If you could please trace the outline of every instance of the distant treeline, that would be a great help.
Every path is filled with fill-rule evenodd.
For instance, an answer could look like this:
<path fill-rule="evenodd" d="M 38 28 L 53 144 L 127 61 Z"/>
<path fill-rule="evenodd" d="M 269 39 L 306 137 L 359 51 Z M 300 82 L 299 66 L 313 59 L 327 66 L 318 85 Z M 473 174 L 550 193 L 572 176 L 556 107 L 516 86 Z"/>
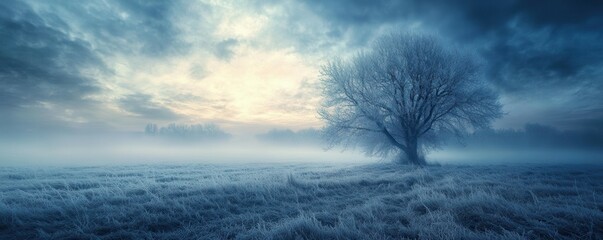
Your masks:
<path fill-rule="evenodd" d="M 171 123 L 164 127 L 158 127 L 157 124 L 150 123 L 145 126 L 145 134 L 151 136 L 157 136 L 175 139 L 192 140 L 224 140 L 230 138 L 231 135 L 220 128 L 218 125 L 210 123 L 208 124 L 195 124 L 191 125 Z"/>
<path fill-rule="evenodd" d="M 307 129 L 303 129 L 298 131 L 294 131 L 289 129 L 273 129 L 265 133 L 259 134 L 255 137 L 261 141 L 273 143 L 284 144 L 322 144 L 321 131 L 317 129 L 311 128 Z"/>
<path fill-rule="evenodd" d="M 555 148 L 578 149 L 603 149 L 603 131 L 567 130 L 563 131 L 550 126 L 538 124 L 526 124 L 523 129 L 484 129 L 478 130 L 467 136 L 460 141 L 456 141 L 453 136 L 442 136 L 453 144 L 451 146 L 459 146 L 459 143 L 468 148 L 511 148 L 515 149 L 524 148 Z M 163 127 L 159 127 L 155 124 L 150 123 L 145 126 L 145 135 L 174 139 L 189 140 L 205 140 L 212 141 L 229 139 L 232 136 L 215 124 L 195 124 L 191 125 L 171 123 Z M 321 131 L 322 130 L 311 128 L 295 131 L 288 129 L 272 129 L 267 132 L 255 135 L 256 139 L 260 141 L 276 144 L 308 144 L 319 145 L 324 144 Z"/>
<path fill-rule="evenodd" d="M 525 148 L 576 148 L 603 149 L 603 131 L 569 130 L 563 131 L 550 126 L 535 124 L 526 124 L 524 128 L 520 130 L 508 129 L 489 129 L 479 130 L 468 136 L 465 140 L 465 144 L 469 147 L 492 147 Z"/>

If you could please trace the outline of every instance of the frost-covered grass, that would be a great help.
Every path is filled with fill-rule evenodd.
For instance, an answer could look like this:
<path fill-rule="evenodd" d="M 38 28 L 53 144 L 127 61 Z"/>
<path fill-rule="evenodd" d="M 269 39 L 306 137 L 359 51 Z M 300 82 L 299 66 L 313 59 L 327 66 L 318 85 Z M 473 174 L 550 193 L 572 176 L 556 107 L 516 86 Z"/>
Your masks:
<path fill-rule="evenodd" d="M 0 239 L 294 239 L 578 239 L 603 239 L 603 168 L 599 166 L 451 166 L 418 168 L 386 164 L 354 166 L 309 164 L 235 165 L 157 165 L 63 168 L 0 168 Z"/>

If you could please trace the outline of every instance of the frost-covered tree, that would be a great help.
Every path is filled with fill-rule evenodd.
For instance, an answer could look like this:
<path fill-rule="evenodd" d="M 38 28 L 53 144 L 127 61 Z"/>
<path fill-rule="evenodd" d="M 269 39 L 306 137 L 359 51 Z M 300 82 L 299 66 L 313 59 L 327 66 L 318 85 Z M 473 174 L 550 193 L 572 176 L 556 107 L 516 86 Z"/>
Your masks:
<path fill-rule="evenodd" d="M 422 153 L 437 146 L 440 141 L 438 135 L 442 133 L 452 133 L 460 137 L 469 130 L 488 126 L 495 119 L 502 115 L 501 108 L 497 95 L 489 89 L 480 72 L 479 65 L 474 56 L 448 46 L 434 36 L 423 34 L 409 34 L 399 33 L 385 36 L 378 39 L 370 50 L 364 51 L 347 60 L 337 60 L 329 62 L 321 70 L 324 101 L 319 111 L 320 116 L 327 122 L 324 132 L 329 144 L 359 145 L 365 149 L 368 154 L 386 156 L 397 153 L 401 160 L 418 165 L 426 164 Z"/>

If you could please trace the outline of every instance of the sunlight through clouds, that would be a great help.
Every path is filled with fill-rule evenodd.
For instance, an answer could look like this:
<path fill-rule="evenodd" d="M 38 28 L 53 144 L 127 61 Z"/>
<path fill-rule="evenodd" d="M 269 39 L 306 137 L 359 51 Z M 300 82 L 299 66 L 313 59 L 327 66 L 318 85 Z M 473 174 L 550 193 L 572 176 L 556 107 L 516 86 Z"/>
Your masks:
<path fill-rule="evenodd" d="M 568 129 L 590 127 L 600 129 L 603 107 L 596 100 L 603 88 L 598 78 L 601 74 L 601 33 L 588 30 L 601 21 L 597 6 L 586 8 L 581 4 L 554 3 L 546 7 L 558 17 L 550 17 L 533 2 L 520 2 L 493 4 L 463 4 L 443 3 L 431 6 L 427 3 L 411 1 L 350 2 L 332 1 L 220 1 L 213 0 L 137 1 L 106 0 L 102 1 L 66 1 L 59 4 L 52 1 L 22 0 L 0 2 L 0 21 L 10 27 L 2 28 L 3 79 L 0 90 L 1 109 L 6 117 L 0 121 L 8 129 L 26 129 L 38 124 L 46 129 L 98 127 L 107 131 L 139 131 L 148 121 L 163 124 L 171 122 L 184 123 L 214 122 L 229 130 L 251 129 L 257 126 L 290 128 L 321 127 L 314 111 L 320 101 L 318 83 L 320 66 L 330 59 L 347 58 L 370 45 L 375 38 L 392 31 L 427 31 L 439 34 L 447 40 L 472 50 L 485 60 L 485 73 L 501 96 L 511 103 L 526 100 L 531 104 L 511 104 L 507 115 L 494 124 L 499 127 L 521 128 L 526 122 L 541 122 Z M 474 13 L 496 8 L 497 15 L 487 16 Z M 49 114 L 43 103 L 53 104 L 56 114 Z M 559 99 L 555 104 L 550 104 L 550 99 Z"/>
<path fill-rule="evenodd" d="M 177 20 L 185 39 L 190 46 L 187 53 L 153 59 L 143 55 L 112 54 L 104 59 L 114 71 L 115 77 L 102 79 L 103 87 L 108 90 L 97 99 L 112 99 L 107 105 L 132 116 L 144 118 L 142 114 L 128 113 L 128 109 L 120 109 L 118 102 L 123 100 L 125 95 L 144 94 L 153 106 L 172 112 L 178 116 L 178 122 L 216 122 L 224 124 L 225 128 L 243 128 L 256 125 L 269 125 L 296 128 L 321 126 L 314 111 L 319 101 L 319 92 L 314 89 L 319 76 L 318 68 L 319 64 L 314 59 L 300 54 L 293 46 L 278 48 L 267 48 L 271 40 L 262 29 L 268 22 L 269 18 L 257 12 L 247 12 L 243 9 L 223 4 L 212 5 L 211 14 L 203 17 L 204 21 L 210 21 L 218 27 L 210 29 L 192 19 L 179 16 Z M 222 50 L 215 49 L 223 43 L 229 43 Z M 169 118 L 158 121 L 170 122 L 176 119 Z"/>

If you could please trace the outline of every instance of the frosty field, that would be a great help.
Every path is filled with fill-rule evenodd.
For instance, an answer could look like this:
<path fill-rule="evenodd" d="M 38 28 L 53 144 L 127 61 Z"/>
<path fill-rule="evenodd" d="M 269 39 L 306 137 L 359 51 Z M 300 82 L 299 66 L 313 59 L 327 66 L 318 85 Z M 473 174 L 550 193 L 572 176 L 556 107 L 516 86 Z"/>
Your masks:
<path fill-rule="evenodd" d="M 383 163 L 366 165 L 282 164 L 204 164 L 109 166 L 102 167 L 0 168 L 0 239 L 405 239 L 603 239 L 603 166 L 546 166 L 540 165 L 452 166 L 416 168 Z"/>

